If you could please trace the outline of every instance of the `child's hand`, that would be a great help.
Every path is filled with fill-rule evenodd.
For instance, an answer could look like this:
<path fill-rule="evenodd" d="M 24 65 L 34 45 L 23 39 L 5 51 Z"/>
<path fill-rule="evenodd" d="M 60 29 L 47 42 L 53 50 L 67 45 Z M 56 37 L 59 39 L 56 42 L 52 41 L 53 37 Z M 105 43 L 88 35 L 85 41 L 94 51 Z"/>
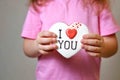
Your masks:
<path fill-rule="evenodd" d="M 36 40 L 35 41 L 36 46 L 37 44 L 38 52 L 42 54 L 47 54 L 51 52 L 57 48 L 57 45 L 55 43 L 57 42 L 56 37 L 57 37 L 54 33 L 47 31 L 42 31 L 44 32 L 40 32 L 38 35 Z"/>
<path fill-rule="evenodd" d="M 88 34 L 84 35 L 82 40 L 81 41 L 83 45 L 82 48 L 84 48 L 87 52 L 89 55 L 94 56 L 100 57 L 101 55 L 101 53 L 103 49 L 104 44 L 104 40 L 103 37 L 99 36 L 101 35 L 95 34 Z"/>

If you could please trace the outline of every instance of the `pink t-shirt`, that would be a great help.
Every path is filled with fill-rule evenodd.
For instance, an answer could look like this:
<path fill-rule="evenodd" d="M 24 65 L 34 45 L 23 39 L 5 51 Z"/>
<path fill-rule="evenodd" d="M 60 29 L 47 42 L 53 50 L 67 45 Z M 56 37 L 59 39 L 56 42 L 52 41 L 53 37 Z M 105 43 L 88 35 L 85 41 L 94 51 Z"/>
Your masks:
<path fill-rule="evenodd" d="M 37 35 L 40 31 L 47 30 L 55 23 L 58 22 L 63 22 L 70 25 L 71 24 L 74 22 L 79 22 L 84 24 L 88 26 L 90 32 L 99 34 L 103 36 L 113 34 L 120 30 L 119 29 L 114 20 L 112 15 L 110 11 L 106 9 L 103 10 L 100 15 L 96 15 L 91 7 L 84 8 L 82 5 L 82 0 L 51 0 L 50 2 L 45 5 L 47 6 L 39 7 L 40 11 L 40 13 L 35 12 L 32 8 L 29 8 L 28 12 L 24 25 L 22 33 L 22 37 L 30 38 L 31 39 L 35 39 Z M 84 49 L 82 49 L 75 55 L 69 59 L 66 59 L 62 56 L 56 51 L 55 51 L 52 53 L 47 55 L 43 55 L 38 58 L 38 62 L 36 70 L 36 80 L 99 80 L 100 65 L 101 59 L 96 57 L 91 57 L 93 56 L 88 55 Z"/>

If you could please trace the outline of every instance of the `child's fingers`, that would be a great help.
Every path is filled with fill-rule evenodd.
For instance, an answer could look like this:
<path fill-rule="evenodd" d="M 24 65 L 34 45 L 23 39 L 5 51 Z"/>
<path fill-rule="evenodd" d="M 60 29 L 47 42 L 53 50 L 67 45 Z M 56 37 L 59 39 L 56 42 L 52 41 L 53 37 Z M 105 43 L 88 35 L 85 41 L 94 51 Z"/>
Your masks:
<path fill-rule="evenodd" d="M 55 50 L 56 48 L 57 50 L 57 45 L 53 44 L 49 44 L 51 45 L 39 45 L 39 52 L 42 54 L 47 54 Z"/>
<path fill-rule="evenodd" d="M 40 53 L 44 55 L 49 54 L 50 52 L 51 51 L 47 52 L 49 51 L 39 50 L 39 54 Z M 53 51 L 52 49 L 51 53 L 52 52 Z"/>
<path fill-rule="evenodd" d="M 99 47 L 90 46 L 86 45 L 81 46 L 83 47 L 90 56 L 96 57 L 100 57 L 101 53 L 101 48 Z"/>
<path fill-rule="evenodd" d="M 52 32 L 47 31 L 43 31 L 39 33 L 39 37 L 50 37 L 53 38 L 51 37 L 56 38 L 57 37 L 56 34 L 55 34 Z"/>
<path fill-rule="evenodd" d="M 96 46 L 100 47 L 102 45 L 102 41 L 97 39 L 84 39 L 80 41 L 82 42 L 82 43 L 87 45 Z"/>
<path fill-rule="evenodd" d="M 51 44 L 47 45 L 39 45 L 39 48 L 40 50 L 49 51 L 57 48 L 57 45 L 55 44 Z"/>
<path fill-rule="evenodd" d="M 83 48 L 87 51 L 97 53 L 101 53 L 101 47 L 97 47 L 88 45 L 83 45 L 82 48 Z"/>
<path fill-rule="evenodd" d="M 40 44 L 45 44 L 56 43 L 57 41 L 57 39 L 55 38 L 39 38 L 39 40 L 37 40 L 37 43 Z"/>
<path fill-rule="evenodd" d="M 89 33 L 91 34 L 87 34 L 83 35 L 83 38 L 86 39 L 96 39 L 101 40 L 102 37 L 100 35 L 96 34 Z"/>
<path fill-rule="evenodd" d="M 97 34 L 87 34 L 85 35 L 84 35 L 82 40 L 80 41 L 84 44 L 94 46 L 101 47 L 103 45 L 104 41 L 103 37 Z"/>
<path fill-rule="evenodd" d="M 91 56 L 96 57 L 100 57 L 101 56 L 100 53 L 96 53 L 90 52 L 88 51 L 87 53 Z"/>
<path fill-rule="evenodd" d="M 48 31 L 43 31 L 39 33 L 37 37 L 36 42 L 39 44 L 45 44 L 56 43 L 57 42 L 56 37 L 57 37 L 56 34 L 53 33 Z"/>

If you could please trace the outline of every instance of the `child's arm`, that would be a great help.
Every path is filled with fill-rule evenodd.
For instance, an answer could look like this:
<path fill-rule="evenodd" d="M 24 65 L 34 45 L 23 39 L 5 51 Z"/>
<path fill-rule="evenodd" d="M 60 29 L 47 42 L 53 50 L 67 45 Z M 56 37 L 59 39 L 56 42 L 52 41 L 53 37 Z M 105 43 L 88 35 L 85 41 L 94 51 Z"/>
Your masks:
<path fill-rule="evenodd" d="M 57 46 L 53 43 L 56 43 L 56 35 L 54 33 L 46 31 L 42 31 L 44 32 L 40 32 L 37 37 L 36 40 L 35 40 L 24 38 L 24 45 L 23 46 L 24 52 L 27 56 L 32 57 L 37 57 L 41 55 L 42 54 L 47 54 L 51 52 L 57 48 Z"/>
<path fill-rule="evenodd" d="M 118 48 L 118 45 L 116 35 L 114 34 L 107 36 L 103 36 L 103 37 L 99 35 L 95 34 L 86 34 L 88 35 L 84 35 L 83 40 L 81 42 L 83 43 L 83 47 L 88 53 L 89 54 L 92 56 L 105 57 L 109 57 L 115 54 Z"/>

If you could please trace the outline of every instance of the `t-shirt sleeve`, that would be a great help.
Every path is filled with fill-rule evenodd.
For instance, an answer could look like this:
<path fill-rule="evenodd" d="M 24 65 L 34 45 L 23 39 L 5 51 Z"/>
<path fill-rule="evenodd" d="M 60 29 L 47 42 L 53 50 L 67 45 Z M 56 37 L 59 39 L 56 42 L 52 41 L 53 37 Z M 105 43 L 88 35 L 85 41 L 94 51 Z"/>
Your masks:
<path fill-rule="evenodd" d="M 100 34 L 103 36 L 113 34 L 119 31 L 120 31 L 120 28 L 117 24 L 114 18 L 113 17 L 112 12 L 110 10 L 106 9 L 105 9 L 101 12 L 100 17 Z"/>
<path fill-rule="evenodd" d="M 23 38 L 35 39 L 36 38 L 38 33 L 40 32 L 41 28 L 40 14 L 40 13 L 34 11 L 34 9 L 30 7 L 28 10 L 28 12 L 24 23 L 23 28 L 21 35 Z"/>

